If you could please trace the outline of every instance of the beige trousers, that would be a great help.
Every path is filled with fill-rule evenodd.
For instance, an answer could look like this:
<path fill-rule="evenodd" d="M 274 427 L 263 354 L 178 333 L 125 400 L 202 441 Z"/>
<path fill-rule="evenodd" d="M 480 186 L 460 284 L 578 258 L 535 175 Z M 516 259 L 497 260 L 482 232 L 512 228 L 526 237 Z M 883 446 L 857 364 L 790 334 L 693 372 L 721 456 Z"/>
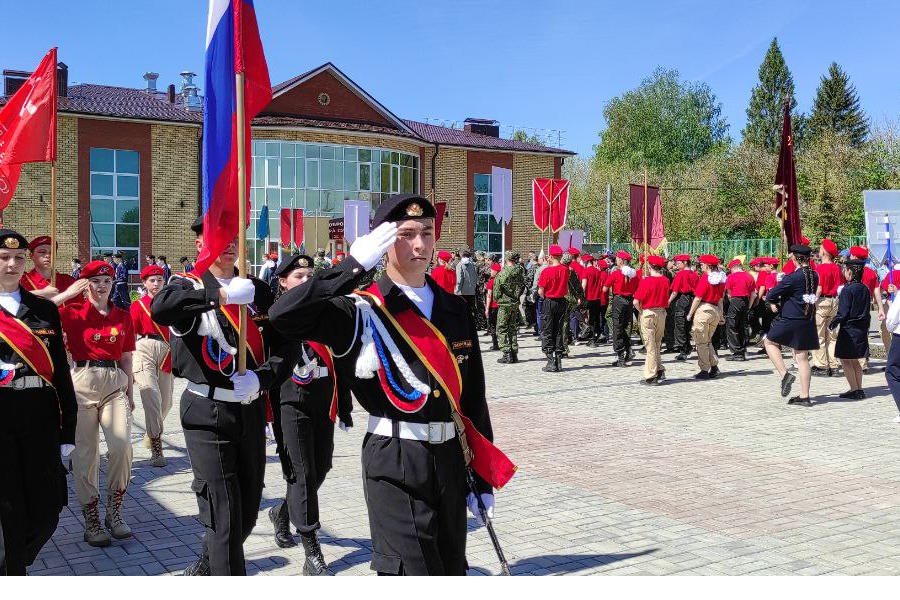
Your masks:
<path fill-rule="evenodd" d="M 812 365 L 826 370 L 829 366 L 833 369 L 840 367 L 840 360 L 835 358 L 836 332 L 833 332 L 828 328 L 838 311 L 838 302 L 836 298 L 827 298 L 823 297 L 817 301 L 815 317 L 820 349 L 812 350 Z M 827 360 L 826 357 L 826 347 L 827 349 Z"/>
<path fill-rule="evenodd" d="M 701 303 L 693 317 L 692 332 L 698 356 L 698 366 L 703 371 L 710 371 L 713 366 L 717 366 L 718 360 L 711 341 L 722 316 L 717 306 L 709 303 Z"/>
<path fill-rule="evenodd" d="M 161 369 L 169 348 L 164 341 L 147 338 L 143 338 L 136 341 L 136 349 L 133 355 L 133 364 L 135 385 L 138 389 L 145 416 L 147 436 L 151 438 L 159 438 L 163 431 L 163 423 L 172 406 L 172 400 L 174 379 L 171 373 L 166 373 Z"/>
<path fill-rule="evenodd" d="M 661 346 L 665 332 L 665 326 L 667 313 L 666 309 L 659 308 L 643 309 L 640 318 L 641 330 L 645 346 L 644 378 L 649 379 L 655 377 L 659 371 L 665 370 L 661 363 L 660 354 Z"/>
<path fill-rule="evenodd" d="M 108 450 L 107 488 L 109 492 L 126 489 L 130 478 L 133 453 L 130 437 L 131 433 L 131 412 L 128 405 L 127 393 L 128 377 L 122 369 L 105 367 L 75 367 L 71 373 L 78 406 L 75 448 L 73 454 L 74 486 L 78 500 L 83 505 L 87 504 L 94 498 L 99 496 L 99 464 L 100 460 L 99 431 L 102 427 Z"/>

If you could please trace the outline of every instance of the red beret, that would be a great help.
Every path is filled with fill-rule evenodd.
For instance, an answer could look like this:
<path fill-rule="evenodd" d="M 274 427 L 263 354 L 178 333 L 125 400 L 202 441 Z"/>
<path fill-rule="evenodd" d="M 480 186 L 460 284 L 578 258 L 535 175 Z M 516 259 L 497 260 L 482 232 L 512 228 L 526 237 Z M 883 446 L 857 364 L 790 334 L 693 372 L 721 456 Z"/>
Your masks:
<path fill-rule="evenodd" d="M 559 257 L 563 255 L 563 251 L 560 245 L 551 245 L 549 248 L 548 252 L 550 256 L 554 256 Z"/>
<path fill-rule="evenodd" d="M 450 252 L 448 251 L 439 251 L 438 254 L 438 259 L 446 262 L 451 260 L 452 256 Z"/>
<path fill-rule="evenodd" d="M 157 265 L 149 265 L 143 269 L 140 274 L 140 279 L 144 280 L 152 276 L 160 276 L 164 277 L 165 273 L 163 268 Z"/>
<path fill-rule="evenodd" d="M 709 254 L 705 254 L 698 257 L 699 262 L 705 264 L 712 266 L 717 266 L 719 263 L 719 258 L 713 255 Z"/>
<path fill-rule="evenodd" d="M 690 262 L 691 258 L 689 254 L 681 254 L 673 256 L 675 257 L 672 258 L 677 261 Z"/>
<path fill-rule="evenodd" d="M 821 247 L 833 257 L 838 256 L 838 249 L 836 244 L 831 240 L 827 238 L 821 241 Z"/>
<path fill-rule="evenodd" d="M 801 243 L 808 246 L 810 244 L 810 240 L 805 236 L 801 236 Z"/>
<path fill-rule="evenodd" d="M 854 246 L 850 248 L 850 255 L 857 258 L 863 259 L 867 259 L 869 256 L 869 252 L 866 248 L 859 246 Z"/>
<path fill-rule="evenodd" d="M 568 253 L 573 256 L 577 257 L 581 254 L 580 250 L 574 247 L 570 247 L 568 250 Z"/>
<path fill-rule="evenodd" d="M 628 261 L 632 260 L 632 258 L 631 254 L 625 251 L 618 251 L 615 256 L 618 258 Z"/>
<path fill-rule="evenodd" d="M 492 271 L 497 272 L 501 271 L 502 267 L 499 263 L 492 263 L 490 267 Z"/>
<path fill-rule="evenodd" d="M 335 256 L 338 257 L 344 257 L 345 255 L 345 253 L 343 252 L 337 252 Z"/>
<path fill-rule="evenodd" d="M 609 265 L 605 259 L 601 259 L 596 263 L 597 268 L 602 269 L 606 269 L 610 266 Z"/>
<path fill-rule="evenodd" d="M 761 263 L 762 261 L 761 257 L 755 257 L 749 261 L 749 266 L 753 267 Z"/>
<path fill-rule="evenodd" d="M 727 267 L 729 270 L 735 267 L 735 266 L 742 265 L 742 260 L 736 258 L 734 259 L 728 263 Z"/>
<path fill-rule="evenodd" d="M 666 263 L 666 259 L 664 257 L 655 255 L 650 255 L 647 261 L 650 265 L 656 267 L 665 267 Z"/>
<path fill-rule="evenodd" d="M 767 264 L 775 266 L 777 266 L 780 262 L 778 258 L 774 257 L 764 257 L 763 261 L 762 259 L 763 264 Z"/>
<path fill-rule="evenodd" d="M 83 267 L 79 279 L 86 279 L 99 276 L 114 276 L 114 270 L 113 266 L 102 260 L 96 260 L 88 263 Z"/>
<path fill-rule="evenodd" d="M 38 247 L 42 245 L 50 245 L 51 241 L 51 236 L 43 235 L 35 238 L 28 244 L 28 249 L 32 252 Z"/>
<path fill-rule="evenodd" d="M 590 254 L 586 253 L 582 255 L 581 256 L 581 260 L 584 262 L 589 262 L 594 260 L 593 256 Z"/>

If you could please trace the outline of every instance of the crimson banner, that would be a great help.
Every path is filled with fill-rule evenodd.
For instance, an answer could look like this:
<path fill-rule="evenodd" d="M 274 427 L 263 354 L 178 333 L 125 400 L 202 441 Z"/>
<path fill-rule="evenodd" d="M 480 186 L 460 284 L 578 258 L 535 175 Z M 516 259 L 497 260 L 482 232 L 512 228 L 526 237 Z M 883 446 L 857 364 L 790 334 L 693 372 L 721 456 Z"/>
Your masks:
<path fill-rule="evenodd" d="M 293 209 L 293 240 L 294 244 L 298 249 L 304 241 L 304 209 Z"/>
<path fill-rule="evenodd" d="M 784 108 L 782 138 L 778 165 L 775 180 L 775 199 L 776 215 L 782 222 L 788 248 L 792 245 L 801 243 L 802 236 L 800 223 L 798 187 L 797 183 L 790 111 L 790 102 L 787 101 Z"/>
<path fill-rule="evenodd" d="M 434 205 L 436 214 L 435 221 L 435 236 L 436 240 L 439 240 L 441 235 L 441 229 L 442 223 L 446 212 L 447 202 L 435 202 Z"/>
<path fill-rule="evenodd" d="M 660 188 L 653 186 L 647 186 L 647 195 L 646 199 L 647 213 L 646 227 L 649 246 L 651 250 L 656 251 L 665 240 L 665 235 L 662 214 Z M 631 235 L 632 241 L 636 248 L 642 248 L 645 242 L 644 237 L 645 222 L 644 217 L 645 198 L 644 194 L 645 186 L 638 184 L 630 184 L 630 199 Z"/>
<path fill-rule="evenodd" d="M 564 228 L 567 215 L 567 206 L 569 187 L 569 180 L 561 179 L 535 178 L 533 182 L 533 204 L 534 224 L 541 231 L 551 230 L 554 234 Z"/>
<path fill-rule="evenodd" d="M 280 242 L 283 248 L 290 249 L 291 245 L 292 230 L 291 227 L 291 209 L 287 208 L 282 208 L 280 211 Z"/>

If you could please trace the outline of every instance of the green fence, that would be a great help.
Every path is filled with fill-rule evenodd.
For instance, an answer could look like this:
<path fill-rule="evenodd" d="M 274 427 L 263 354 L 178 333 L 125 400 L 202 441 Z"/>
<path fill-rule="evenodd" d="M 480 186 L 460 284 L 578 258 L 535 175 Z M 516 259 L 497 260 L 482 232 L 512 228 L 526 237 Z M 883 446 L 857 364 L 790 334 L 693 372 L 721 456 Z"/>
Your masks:
<path fill-rule="evenodd" d="M 688 254 L 695 256 L 702 254 L 712 254 L 729 259 L 735 256 L 744 255 L 750 258 L 761 256 L 778 256 L 780 252 L 780 240 L 776 238 L 755 238 L 751 239 L 727 239 L 705 240 L 675 241 L 668 242 L 661 252 L 668 257 L 679 254 Z M 845 248 L 866 243 L 866 236 L 846 236 L 834 240 L 840 248 Z M 610 249 L 614 252 L 620 250 L 625 250 L 636 254 L 633 243 L 626 243 L 613 243 Z M 606 248 L 605 244 L 584 244 L 585 250 L 592 253 L 601 252 Z"/>

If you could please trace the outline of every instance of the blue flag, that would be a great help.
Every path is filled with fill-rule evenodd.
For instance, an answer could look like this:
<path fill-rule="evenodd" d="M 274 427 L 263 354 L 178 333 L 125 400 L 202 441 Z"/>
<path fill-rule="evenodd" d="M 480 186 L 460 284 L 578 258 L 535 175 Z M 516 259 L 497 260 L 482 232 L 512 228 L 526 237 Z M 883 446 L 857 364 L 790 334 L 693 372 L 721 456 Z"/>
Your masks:
<path fill-rule="evenodd" d="M 257 240 L 266 240 L 269 236 L 269 225 L 268 208 L 265 204 L 260 211 L 258 219 L 257 232 Z"/>

